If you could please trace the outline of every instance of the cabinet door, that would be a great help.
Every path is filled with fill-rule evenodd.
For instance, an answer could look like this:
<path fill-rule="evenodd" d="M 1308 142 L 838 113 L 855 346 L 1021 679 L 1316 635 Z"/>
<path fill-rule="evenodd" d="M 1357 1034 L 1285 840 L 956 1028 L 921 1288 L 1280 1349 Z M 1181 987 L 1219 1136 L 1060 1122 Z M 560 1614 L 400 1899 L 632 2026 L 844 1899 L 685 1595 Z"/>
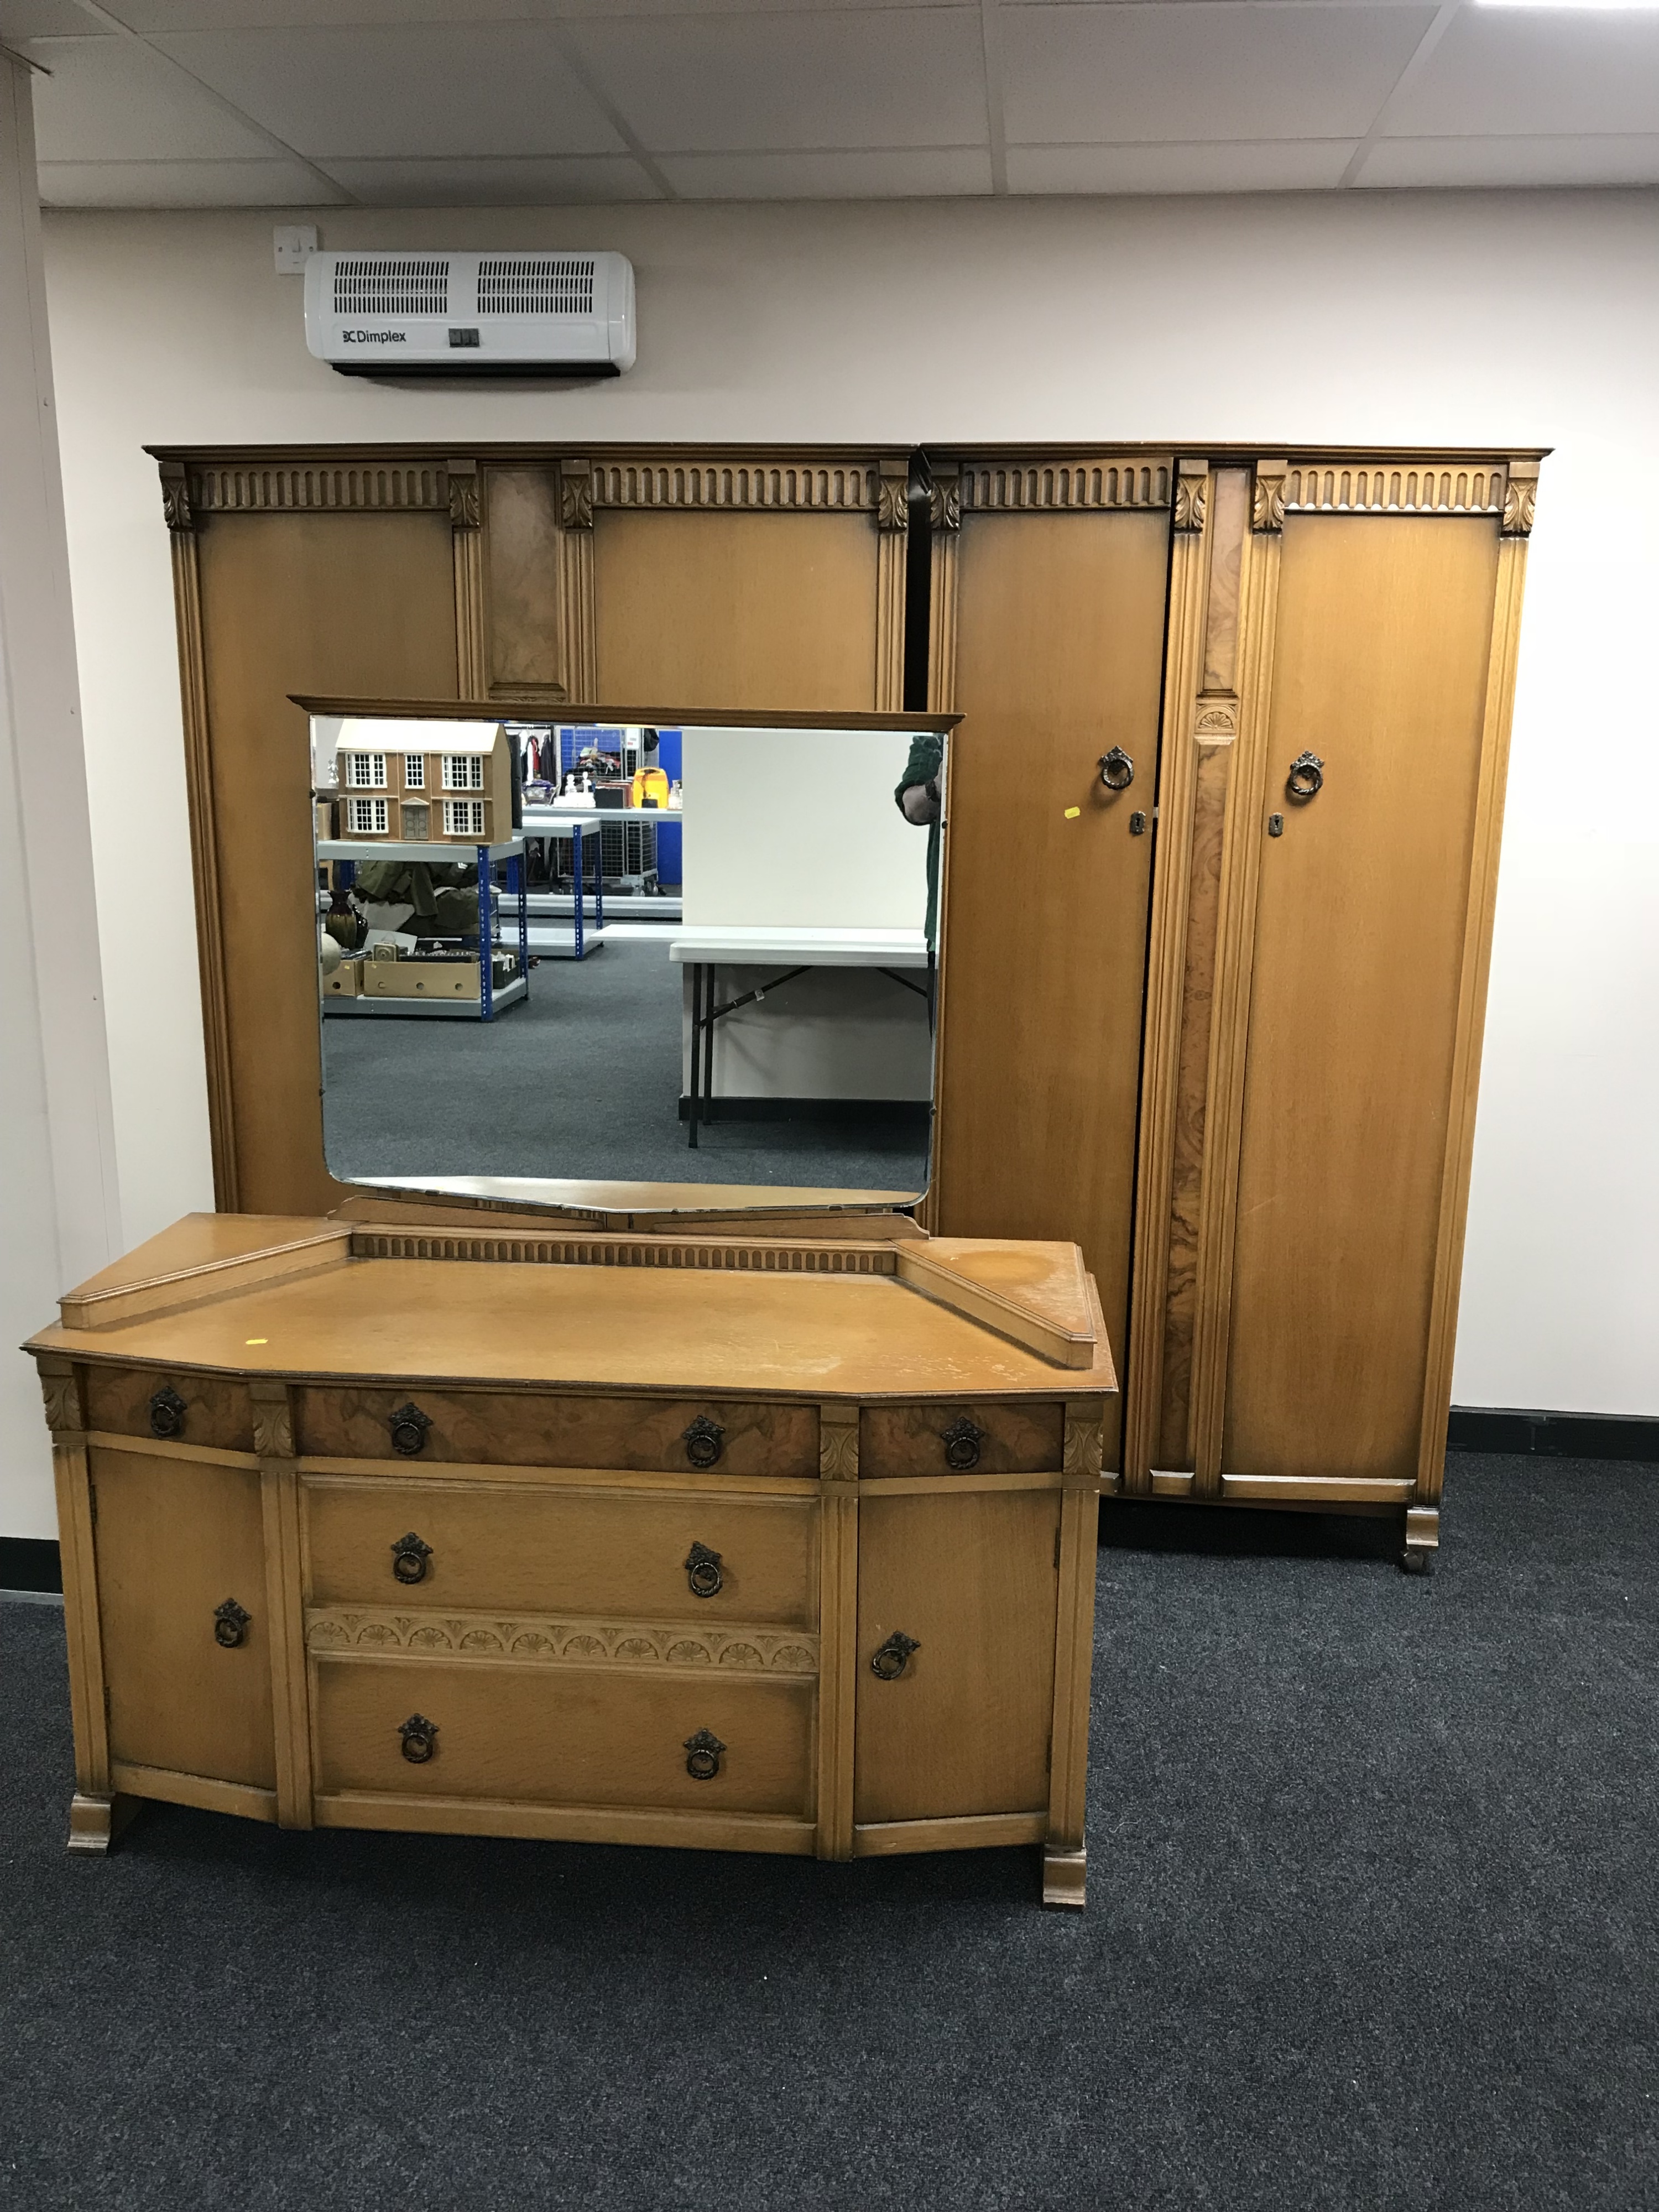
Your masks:
<path fill-rule="evenodd" d="M 1143 471 L 1049 467 L 1032 471 L 964 461 L 959 532 L 935 537 L 935 598 L 954 597 L 954 621 L 935 642 L 934 703 L 965 715 L 952 744 L 934 1228 L 942 1233 L 1076 1241 L 1099 1288 L 1108 1340 L 1121 1358 L 1125 1339 L 1145 978 L 1170 536 L 1166 461 L 1162 505 L 1085 505 L 1096 478 L 1139 482 Z M 1115 746 L 1133 761 L 1133 781 L 1120 791 L 1103 785 L 1099 761 Z M 1077 476 L 1076 508 L 1037 495 Z M 1107 1465 L 1116 1466 L 1116 1414 L 1106 1433 Z M 1009 487 L 1038 479 L 1028 507 Z"/>
<path fill-rule="evenodd" d="M 863 1823 L 1042 1810 L 1048 1807 L 1054 1664 L 1060 1492 L 1021 1492 L 860 1498 L 857 1684 L 854 1819 Z M 917 1645 L 896 1678 L 884 1680 L 872 1669 L 872 1659 L 896 1631 Z"/>
<path fill-rule="evenodd" d="M 110 1752 L 113 1761 L 275 1789 L 275 1760 L 260 1492 L 258 1474 L 228 1466 L 94 1447 L 89 1455 L 94 1497 L 99 1604 L 109 1708 Z M 249 1615 L 233 1645 L 218 1641 L 216 1610 L 229 1600 Z"/>
<path fill-rule="evenodd" d="M 1458 1039 L 1498 546 L 1495 519 L 1305 515 L 1285 520 L 1265 754 L 1266 780 L 1250 966 L 1249 1028 L 1237 1188 L 1223 1468 L 1227 1474 L 1401 1479 L 1416 1476 Z M 1286 791 L 1291 765 L 1306 750 L 1322 762 L 1321 789 L 1300 800 Z"/>

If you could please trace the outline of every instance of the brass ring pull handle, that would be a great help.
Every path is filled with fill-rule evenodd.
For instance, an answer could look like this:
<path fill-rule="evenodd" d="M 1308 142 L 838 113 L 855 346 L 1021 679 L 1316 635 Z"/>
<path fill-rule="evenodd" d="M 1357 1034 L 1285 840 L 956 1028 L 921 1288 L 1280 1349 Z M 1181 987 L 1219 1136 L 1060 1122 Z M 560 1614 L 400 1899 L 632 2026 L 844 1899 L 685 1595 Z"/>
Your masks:
<path fill-rule="evenodd" d="M 1109 790 L 1118 791 L 1127 788 L 1133 781 L 1134 765 L 1133 759 L 1121 746 L 1114 745 L 1099 761 L 1101 781 Z"/>
<path fill-rule="evenodd" d="M 401 1740 L 402 1754 L 410 1763 L 428 1763 L 434 1755 L 437 1725 L 417 1712 L 400 1724 L 398 1732 Z"/>
<path fill-rule="evenodd" d="M 214 1636 L 216 1644 L 224 1649 L 233 1649 L 243 1644 L 246 1629 L 252 1619 L 252 1615 L 234 1599 L 227 1599 L 214 1610 Z"/>
<path fill-rule="evenodd" d="M 390 1437 L 393 1449 L 401 1455 L 412 1456 L 421 1453 L 432 1425 L 428 1417 L 410 1401 L 393 1412 L 389 1419 Z"/>
<path fill-rule="evenodd" d="M 1310 799 L 1323 787 L 1323 762 L 1310 750 L 1304 750 L 1291 764 L 1286 780 L 1286 790 L 1291 799 L 1304 802 Z"/>
<path fill-rule="evenodd" d="M 185 1425 L 186 1407 L 184 1401 L 169 1385 L 164 1385 L 154 1393 L 149 1401 L 149 1426 L 153 1437 L 164 1439 L 175 1438 L 183 1435 Z"/>
<path fill-rule="evenodd" d="M 417 1583 L 424 1579 L 428 1561 L 432 1556 L 432 1547 L 412 1531 L 393 1542 L 391 1547 L 393 1555 L 392 1571 L 397 1580 L 408 1586 Z"/>
<path fill-rule="evenodd" d="M 694 1540 L 684 1564 L 691 1594 L 699 1598 L 710 1598 L 719 1594 L 722 1587 L 721 1555 Z"/>
<path fill-rule="evenodd" d="M 872 1670 L 879 1679 L 888 1681 L 896 1680 L 904 1673 L 910 1656 L 921 1648 L 920 1643 L 902 1632 L 895 1631 L 874 1653 L 870 1662 Z"/>
<path fill-rule="evenodd" d="M 692 1778 L 702 1781 L 712 1780 L 720 1773 L 721 1758 L 727 1747 L 707 1728 L 700 1728 L 692 1736 L 685 1740 L 684 1747 L 687 1750 L 686 1771 Z"/>
<path fill-rule="evenodd" d="M 980 1459 L 981 1444 L 987 1433 L 965 1415 L 962 1415 L 941 1433 L 946 1465 L 953 1472 L 968 1472 L 976 1467 Z"/>
<path fill-rule="evenodd" d="M 682 1435 L 688 1462 L 695 1468 L 706 1470 L 714 1467 L 721 1456 L 725 1429 L 706 1415 L 698 1415 Z"/>

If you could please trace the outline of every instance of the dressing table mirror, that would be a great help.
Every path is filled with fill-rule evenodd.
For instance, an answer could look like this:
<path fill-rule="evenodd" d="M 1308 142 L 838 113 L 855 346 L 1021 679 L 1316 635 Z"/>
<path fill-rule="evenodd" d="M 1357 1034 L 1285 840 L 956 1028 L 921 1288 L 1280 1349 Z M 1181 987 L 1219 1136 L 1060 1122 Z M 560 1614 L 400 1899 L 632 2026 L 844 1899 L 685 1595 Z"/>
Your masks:
<path fill-rule="evenodd" d="M 1044 1901 L 1080 1907 L 1097 1500 L 1114 1371 L 1096 1286 L 1075 1244 L 930 1235 L 917 1216 L 929 1179 L 953 717 L 810 719 L 575 709 L 546 721 L 486 705 L 308 701 L 314 954 L 323 1054 L 321 1140 L 341 1200 L 318 1216 L 191 1215 L 62 1299 L 58 1322 L 33 1339 L 57 1466 L 77 1758 L 70 1847 L 105 1850 L 131 1807 L 154 1797 L 270 1821 L 861 1857 L 1021 1844 L 1041 1848 Z"/>

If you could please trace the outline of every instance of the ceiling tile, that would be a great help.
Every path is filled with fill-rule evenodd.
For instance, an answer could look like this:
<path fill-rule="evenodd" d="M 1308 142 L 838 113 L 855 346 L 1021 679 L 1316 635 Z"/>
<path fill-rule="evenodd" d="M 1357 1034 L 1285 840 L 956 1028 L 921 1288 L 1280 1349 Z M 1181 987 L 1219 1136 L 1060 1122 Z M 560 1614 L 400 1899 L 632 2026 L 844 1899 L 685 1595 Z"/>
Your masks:
<path fill-rule="evenodd" d="M 34 118 L 40 161 L 135 161 L 247 156 L 269 159 L 274 151 L 267 137 L 231 113 L 188 75 L 138 40 L 97 35 L 88 39 L 38 40 L 30 49 L 52 73 L 34 80 Z"/>
<path fill-rule="evenodd" d="M 146 34 L 172 30 L 395 26 L 424 23 L 507 22 L 670 15 L 726 15 L 742 13 L 858 12 L 896 7 L 964 5 L 966 0 L 100 0 L 100 4 L 130 27 Z M 78 14 L 72 0 L 0 0 L 0 15 L 5 7 L 54 9 Z"/>
<path fill-rule="evenodd" d="M 933 197 L 990 193 L 993 181 L 988 151 L 983 148 L 925 149 L 819 152 L 680 155 L 664 158 L 659 165 L 676 192 L 686 199 L 770 200 Z"/>
<path fill-rule="evenodd" d="M 1659 184 L 1659 134 L 1596 136 L 1386 139 L 1375 143 L 1356 181 L 1363 186 L 1419 186 L 1483 187 Z"/>
<path fill-rule="evenodd" d="M 537 26 L 507 25 L 468 28 L 416 26 L 400 29 L 306 30 L 167 33 L 156 43 L 289 144 L 307 155 L 354 156 L 492 156 L 623 152 L 623 141 L 562 61 L 547 29 Z"/>
<path fill-rule="evenodd" d="M 1452 22 L 1422 75 L 1388 117 L 1389 135 L 1410 137 L 1594 133 L 1647 134 L 1659 116 L 1659 15 L 1465 9 Z"/>
<path fill-rule="evenodd" d="M 1231 0 L 1193 0 L 1191 4 L 1126 4 L 1006 6 L 1002 9 L 1005 127 L 1010 143 L 1036 144 L 1362 137 L 1370 127 L 1434 15 L 1431 5 L 1244 5 Z"/>
<path fill-rule="evenodd" d="M 330 189 L 302 164 L 277 158 L 249 161 L 42 162 L 40 167 L 40 198 L 46 207 L 161 209 L 258 207 L 309 207 L 344 204 L 345 194 Z"/>
<path fill-rule="evenodd" d="M 410 208 L 550 206 L 642 200 L 659 197 L 648 177 L 630 157 L 602 155 L 562 158 L 358 161 L 331 159 L 326 168 L 357 201 L 368 205 Z"/>
<path fill-rule="evenodd" d="M 147 35 L 167 31 L 343 27 L 541 21 L 550 10 L 537 4 L 537 0 L 100 0 L 100 3 L 133 29 Z"/>
<path fill-rule="evenodd" d="M 0 0 L 0 42 L 16 47 L 35 37 L 113 34 L 70 0 Z"/>
<path fill-rule="evenodd" d="M 1009 190 L 1022 194 L 1252 191 L 1335 188 L 1358 141 L 1310 139 L 1131 146 L 1008 148 L 1006 158 Z"/>
<path fill-rule="evenodd" d="M 575 23 L 569 30 L 623 115 L 652 152 L 714 152 L 963 145 L 983 138 L 987 129 L 978 9 L 937 7 L 848 15 L 830 13 Z"/>

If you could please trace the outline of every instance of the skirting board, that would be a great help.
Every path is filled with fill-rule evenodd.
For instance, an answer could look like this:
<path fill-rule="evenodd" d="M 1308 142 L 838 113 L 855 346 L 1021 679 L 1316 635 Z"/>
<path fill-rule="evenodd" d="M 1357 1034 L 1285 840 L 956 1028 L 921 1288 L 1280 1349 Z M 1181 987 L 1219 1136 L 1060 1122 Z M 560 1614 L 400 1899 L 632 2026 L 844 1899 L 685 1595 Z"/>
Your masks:
<path fill-rule="evenodd" d="M 1498 1454 L 1659 1462 L 1659 1417 L 1571 1413 L 1535 1410 L 1452 1407 L 1449 1421 L 1448 1449 Z"/>
<path fill-rule="evenodd" d="M 27 1594 L 62 1595 L 62 1581 L 58 1546 L 55 1540 L 0 1537 L 0 1591 L 15 1591 Z"/>

